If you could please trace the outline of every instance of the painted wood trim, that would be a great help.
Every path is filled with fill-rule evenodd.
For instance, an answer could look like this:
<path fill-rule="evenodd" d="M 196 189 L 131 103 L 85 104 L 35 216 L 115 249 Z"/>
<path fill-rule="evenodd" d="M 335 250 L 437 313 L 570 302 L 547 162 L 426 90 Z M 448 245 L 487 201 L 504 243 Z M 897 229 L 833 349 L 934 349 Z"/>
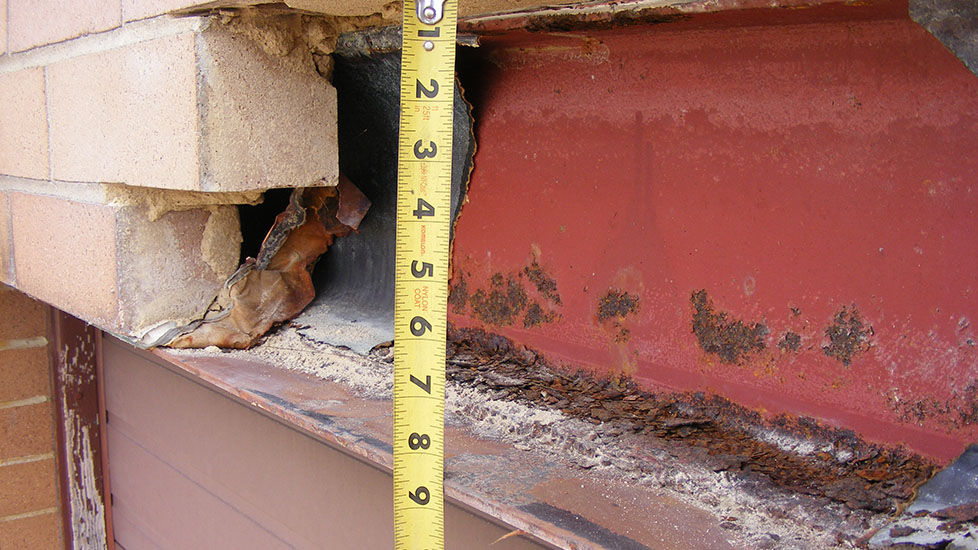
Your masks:
<path fill-rule="evenodd" d="M 98 550 L 113 550 L 111 531 L 110 509 L 105 504 L 104 495 L 108 494 L 105 443 L 104 401 L 101 396 L 99 372 L 100 368 L 101 332 L 84 322 L 52 307 L 53 353 L 53 390 L 58 441 L 59 482 L 61 489 L 65 549 L 82 548 Z"/>

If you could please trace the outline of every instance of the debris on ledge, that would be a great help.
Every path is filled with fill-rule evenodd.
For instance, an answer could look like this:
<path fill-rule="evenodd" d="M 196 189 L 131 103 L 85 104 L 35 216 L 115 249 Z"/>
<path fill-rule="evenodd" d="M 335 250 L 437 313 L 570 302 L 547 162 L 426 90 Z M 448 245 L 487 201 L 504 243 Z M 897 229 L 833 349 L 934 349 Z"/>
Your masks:
<path fill-rule="evenodd" d="M 915 499 L 899 518 L 878 531 L 868 545 L 872 550 L 895 549 L 907 549 L 978 550 L 978 445 L 970 445 L 957 460 L 918 489 Z"/>
<path fill-rule="evenodd" d="M 647 393 L 628 380 L 606 379 L 554 367 L 545 358 L 504 338 L 472 329 L 449 330 L 446 396 L 446 426 L 503 444 L 532 464 L 558 460 L 569 474 L 636 491 L 649 491 L 703 511 L 717 520 L 708 526 L 730 543 L 713 548 L 811 550 L 866 548 L 867 541 L 912 501 L 919 487 L 933 474 L 935 464 L 899 448 L 882 447 L 862 440 L 851 432 L 825 427 L 811 419 L 780 417 L 768 421 L 719 397 L 696 394 Z M 221 357 L 259 362 L 337 382 L 367 400 L 391 399 L 393 349 L 388 345 L 376 346 L 367 355 L 332 346 L 302 333 L 302 325 L 292 322 L 280 326 L 249 351 L 176 351 L 177 357 Z M 497 494 L 506 481 L 487 464 L 478 476 L 460 473 L 466 465 L 497 459 L 471 455 L 452 455 L 446 459 L 446 480 L 486 494 Z M 523 501 L 513 496 L 512 506 L 525 506 Z M 640 539 L 645 535 L 641 528 L 631 534 Z"/>
<path fill-rule="evenodd" d="M 276 219 L 264 240 L 256 258 L 248 258 L 226 282 L 223 288 L 202 317 L 182 326 L 171 328 L 144 347 L 165 346 L 177 348 L 201 348 L 211 346 L 244 349 L 250 348 L 274 325 L 295 317 L 314 299 L 315 293 L 311 275 L 317 261 L 337 237 L 342 237 L 357 229 L 371 203 L 347 178 L 341 176 L 337 187 L 297 188 L 291 194 L 289 205 Z"/>

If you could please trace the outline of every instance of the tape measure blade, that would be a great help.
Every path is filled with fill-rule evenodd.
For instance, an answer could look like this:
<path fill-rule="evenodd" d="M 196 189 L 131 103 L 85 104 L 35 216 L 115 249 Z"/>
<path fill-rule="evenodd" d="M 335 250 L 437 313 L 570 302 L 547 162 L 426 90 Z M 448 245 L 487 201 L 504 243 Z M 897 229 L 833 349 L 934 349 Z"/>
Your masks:
<path fill-rule="evenodd" d="M 447 330 L 449 235 L 451 224 L 451 173 L 454 84 L 454 66 L 457 6 L 453 1 L 444 6 L 442 19 L 433 25 L 422 24 L 415 14 L 415 3 L 407 2 L 404 9 L 401 86 L 401 120 L 398 144 L 398 176 L 395 277 L 394 478 L 395 546 L 398 550 L 441 550 L 444 546 L 444 493 L 443 489 L 444 437 L 445 338 Z"/>

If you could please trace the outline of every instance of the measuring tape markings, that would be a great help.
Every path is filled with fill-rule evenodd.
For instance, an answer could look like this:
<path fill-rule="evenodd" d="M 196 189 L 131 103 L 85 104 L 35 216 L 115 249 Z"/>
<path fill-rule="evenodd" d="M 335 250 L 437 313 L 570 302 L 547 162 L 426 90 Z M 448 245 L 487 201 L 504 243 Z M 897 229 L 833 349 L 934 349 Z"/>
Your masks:
<path fill-rule="evenodd" d="M 442 0 L 419 0 L 417 10 L 411 10 L 415 3 L 407 2 L 404 9 L 401 81 L 401 102 L 398 169 L 396 259 L 395 275 L 394 472 L 395 547 L 400 550 L 439 550 L 444 548 L 444 492 L 443 488 L 445 360 L 451 208 L 454 72 L 457 6 L 454 0 L 441 7 Z"/>

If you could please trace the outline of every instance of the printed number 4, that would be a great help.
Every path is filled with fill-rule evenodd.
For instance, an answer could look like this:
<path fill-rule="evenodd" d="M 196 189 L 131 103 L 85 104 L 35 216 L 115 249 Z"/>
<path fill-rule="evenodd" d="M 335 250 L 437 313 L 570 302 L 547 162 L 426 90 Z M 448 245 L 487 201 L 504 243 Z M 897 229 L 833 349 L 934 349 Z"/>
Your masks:
<path fill-rule="evenodd" d="M 432 216 L 435 214 L 435 210 L 433 206 L 423 199 L 418 197 L 417 204 L 417 209 L 412 212 L 412 213 L 417 219 L 421 219 L 425 217 Z"/>

